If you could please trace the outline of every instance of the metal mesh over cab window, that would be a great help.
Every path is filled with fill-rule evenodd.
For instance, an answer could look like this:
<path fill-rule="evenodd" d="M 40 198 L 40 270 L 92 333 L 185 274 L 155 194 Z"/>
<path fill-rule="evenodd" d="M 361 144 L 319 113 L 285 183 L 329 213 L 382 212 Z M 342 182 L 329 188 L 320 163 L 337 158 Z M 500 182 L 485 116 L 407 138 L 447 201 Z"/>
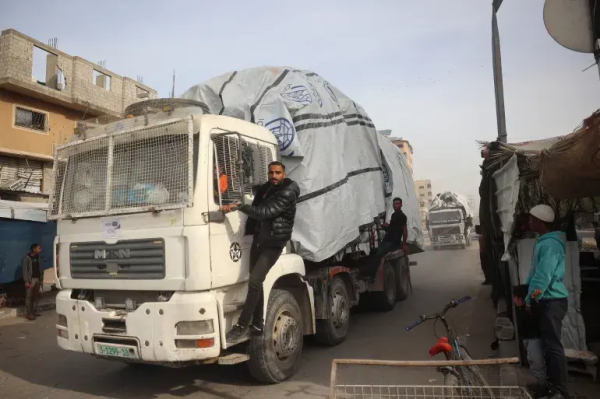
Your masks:
<path fill-rule="evenodd" d="M 55 219 L 66 216 L 75 217 L 177 208 L 191 205 L 192 193 L 193 136 L 191 121 L 184 120 L 78 142 L 61 147 L 56 152 L 54 169 L 55 183 L 50 203 L 50 217 Z"/>
<path fill-rule="evenodd" d="M 241 138 L 242 151 L 240 151 L 240 140 L 238 135 L 221 135 L 213 138 L 215 160 L 213 173 L 214 195 L 215 202 L 219 204 L 219 193 L 221 203 L 225 205 L 241 201 L 243 187 L 244 194 L 251 194 L 254 186 L 265 183 L 268 179 L 268 164 L 273 161 L 273 154 L 271 149 L 267 146 L 246 141 Z"/>

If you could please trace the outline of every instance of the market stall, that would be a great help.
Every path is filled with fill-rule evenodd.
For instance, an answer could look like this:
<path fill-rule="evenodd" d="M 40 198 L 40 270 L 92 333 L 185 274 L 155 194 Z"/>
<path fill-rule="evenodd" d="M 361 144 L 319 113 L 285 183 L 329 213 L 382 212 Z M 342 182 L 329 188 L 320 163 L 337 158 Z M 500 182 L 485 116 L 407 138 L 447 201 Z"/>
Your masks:
<path fill-rule="evenodd" d="M 576 220 L 583 215 L 595 215 L 600 209 L 600 200 L 596 196 L 600 195 L 600 163 L 596 164 L 595 157 L 600 147 L 600 113 L 595 113 L 589 118 L 572 134 L 543 140 L 509 144 L 494 142 L 482 144 L 483 163 L 482 168 L 480 219 L 493 267 L 493 302 L 503 309 L 502 315 L 513 322 L 512 287 L 524 283 L 530 269 L 536 237 L 528 229 L 528 212 L 534 206 L 541 203 L 550 204 L 557 216 L 557 228 L 567 233 L 565 284 L 569 291 L 569 309 L 563 324 L 563 344 L 569 351 L 578 353 L 596 349 L 600 342 L 600 325 L 596 314 L 599 304 L 600 262 L 597 254 L 582 251 L 576 228 Z"/>

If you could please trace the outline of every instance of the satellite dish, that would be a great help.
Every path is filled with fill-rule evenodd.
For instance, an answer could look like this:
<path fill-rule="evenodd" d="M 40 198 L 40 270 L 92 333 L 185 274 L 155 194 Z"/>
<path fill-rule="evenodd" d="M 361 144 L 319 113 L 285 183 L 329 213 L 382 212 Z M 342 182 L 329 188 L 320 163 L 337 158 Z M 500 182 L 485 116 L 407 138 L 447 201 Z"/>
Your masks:
<path fill-rule="evenodd" d="M 564 47 L 573 51 L 584 53 L 594 53 L 594 42 L 590 4 L 589 0 L 546 0 L 544 5 L 543 16 L 546 29 L 552 38 L 558 43 Z"/>

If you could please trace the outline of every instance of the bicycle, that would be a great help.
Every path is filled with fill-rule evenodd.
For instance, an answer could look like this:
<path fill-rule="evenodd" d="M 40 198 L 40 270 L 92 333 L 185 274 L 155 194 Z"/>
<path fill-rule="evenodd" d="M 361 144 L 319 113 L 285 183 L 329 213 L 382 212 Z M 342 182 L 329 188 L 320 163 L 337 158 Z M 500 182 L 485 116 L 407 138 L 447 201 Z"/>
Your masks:
<path fill-rule="evenodd" d="M 446 318 L 446 313 L 451 309 L 455 308 L 459 305 L 473 298 L 470 296 L 466 296 L 460 299 L 450 301 L 444 308 L 442 312 L 429 315 L 423 315 L 415 322 L 405 328 L 407 332 L 423 323 L 430 320 L 441 321 L 446 331 L 446 336 L 439 338 L 438 342 L 430 348 L 429 353 L 432 357 L 437 355 L 442 352 L 448 361 L 470 361 L 472 360 L 466 348 L 460 342 L 452 327 Z M 450 387 L 454 390 L 459 392 L 458 397 L 463 397 L 473 390 L 477 387 L 477 391 L 484 387 L 488 393 L 490 398 L 495 398 L 492 390 L 477 366 L 471 365 L 463 366 L 444 366 L 438 367 L 438 371 L 444 375 L 444 386 Z"/>

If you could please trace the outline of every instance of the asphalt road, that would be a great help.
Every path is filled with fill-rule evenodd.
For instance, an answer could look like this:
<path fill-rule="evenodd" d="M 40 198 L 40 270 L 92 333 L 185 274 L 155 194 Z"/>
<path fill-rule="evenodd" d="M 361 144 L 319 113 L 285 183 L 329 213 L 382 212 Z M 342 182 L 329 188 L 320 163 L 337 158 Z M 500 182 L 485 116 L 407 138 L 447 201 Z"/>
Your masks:
<path fill-rule="evenodd" d="M 477 298 L 453 310 L 452 318 L 460 334 L 469 334 L 467 344 L 473 357 L 487 357 L 492 339 L 494 314 L 490 301 L 487 297 L 489 288 L 480 286 L 482 280 L 476 244 L 466 250 L 445 250 L 414 255 L 411 259 L 418 261 L 418 266 L 411 268 L 414 292 L 406 301 L 399 303 L 393 311 L 385 313 L 353 312 L 348 340 L 334 348 L 321 347 L 306 339 L 302 362 L 295 376 L 290 380 L 275 386 L 262 386 L 252 380 L 243 364 L 236 366 L 201 366 L 182 369 L 169 369 L 157 367 L 135 368 L 119 363 L 96 359 L 90 356 L 62 351 L 56 346 L 55 315 L 49 311 L 35 322 L 27 322 L 22 319 L 0 320 L 0 398 L 26 399 L 107 398 L 127 399 L 138 398 L 220 398 L 226 399 L 283 398 L 327 398 L 331 364 L 333 358 L 353 358 L 411 360 L 425 360 L 429 358 L 428 349 L 436 341 L 432 325 L 424 325 L 410 332 L 405 332 L 404 327 L 417 319 L 418 315 L 438 311 L 451 299 L 470 294 Z M 359 379 L 381 378 L 381 374 L 365 369 L 344 373 L 345 383 L 355 382 Z"/>

